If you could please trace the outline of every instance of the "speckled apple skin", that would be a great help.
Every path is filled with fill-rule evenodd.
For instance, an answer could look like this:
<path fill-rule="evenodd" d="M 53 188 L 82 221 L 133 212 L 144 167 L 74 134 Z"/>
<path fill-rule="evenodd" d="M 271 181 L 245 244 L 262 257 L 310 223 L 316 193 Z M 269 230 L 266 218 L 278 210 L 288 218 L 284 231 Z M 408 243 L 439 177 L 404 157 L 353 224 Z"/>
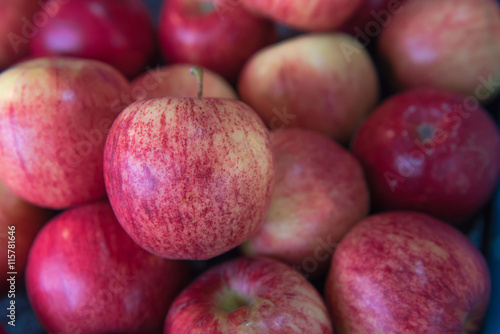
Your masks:
<path fill-rule="evenodd" d="M 17 60 L 22 58 L 28 54 L 29 44 L 27 39 L 23 34 L 23 27 L 25 24 L 22 19 L 25 18 L 29 21 L 33 21 L 33 16 L 37 10 L 39 2 L 35 0 L 4 0 L 0 2 L 0 71 L 1 71 L 10 66 Z"/>
<path fill-rule="evenodd" d="M 271 133 L 271 141 L 276 163 L 276 173 L 275 190 L 264 223 L 254 236 L 241 246 L 246 254 L 274 257 L 296 267 L 307 277 L 325 274 L 330 263 L 331 254 L 341 239 L 353 226 L 367 215 L 369 208 L 369 195 L 368 188 L 361 165 L 353 155 L 338 144 L 323 135 L 303 129 L 289 129 Z M 306 259 L 311 257 L 318 267 L 307 267 Z M 319 239 L 331 247 L 326 249 L 318 241 Z"/>
<path fill-rule="evenodd" d="M 131 92 L 132 98 L 138 101 L 140 100 L 167 97 L 196 97 L 198 93 L 198 88 L 197 83 L 190 71 L 193 65 L 187 64 L 171 64 L 148 71 L 135 79 L 131 82 L 132 87 Z M 233 99 L 237 99 L 237 94 L 228 82 L 218 74 L 204 67 L 203 72 L 203 97 L 213 97 Z"/>
<path fill-rule="evenodd" d="M 68 210 L 51 220 L 42 230 L 35 240 L 29 256 L 26 274 L 26 281 L 28 296 L 38 318 L 46 330 L 53 333 L 85 333 L 89 334 L 106 333 L 160 333 L 169 307 L 177 294 L 184 288 L 188 278 L 188 267 L 186 262 L 162 259 L 147 252 L 134 243 L 118 223 L 110 205 L 107 201 L 101 201 Z"/>
<path fill-rule="evenodd" d="M 306 1 L 300 0 L 242 0 L 245 7 L 248 9 L 300 30 L 313 31 L 332 31 L 339 27 L 351 17 L 360 6 L 363 0 L 310 0 Z"/>
<path fill-rule="evenodd" d="M 266 125 L 272 130 L 300 127 L 322 133 L 342 143 L 346 143 L 367 114 L 374 108 L 379 96 L 379 84 L 374 65 L 367 51 L 351 37 L 343 34 L 307 34 L 279 43 L 260 51 L 249 60 L 242 71 L 238 84 L 238 91 L 243 101 L 251 106 L 263 119 Z"/>
<path fill-rule="evenodd" d="M 325 299 L 334 319 L 335 329 L 341 334 L 405 333 L 412 334 L 468 334 L 477 333 L 488 305 L 491 285 L 488 267 L 482 255 L 466 237 L 452 227 L 425 214 L 410 212 L 390 212 L 369 217 L 354 227 L 343 240 L 334 254 L 325 289 Z"/>
<path fill-rule="evenodd" d="M 62 209 L 106 197 L 103 173 L 103 154 L 105 139 L 113 121 L 125 105 L 120 98 L 123 93 L 129 94 L 130 86 L 125 77 L 116 70 L 108 65 L 96 61 L 65 58 L 42 58 L 21 63 L 0 74 L 0 177 L 10 189 L 23 199 L 40 206 L 56 209 Z M 94 138 L 89 140 L 88 133 Z"/>
<path fill-rule="evenodd" d="M 432 88 L 417 88 L 392 97 L 379 106 L 359 129 L 352 142 L 351 148 L 354 155 L 358 157 L 364 168 L 372 196 L 373 207 L 377 210 L 410 210 L 421 211 L 453 224 L 461 224 L 467 221 L 485 205 L 495 188 L 500 176 L 500 133 L 494 121 L 484 109 L 467 101 L 465 97 L 445 90 Z M 418 130 L 423 124 L 434 128 L 433 133 L 429 133 L 422 137 Z"/>
<path fill-rule="evenodd" d="M 378 47 L 381 57 L 386 63 L 395 88 L 402 90 L 414 87 L 427 86 L 439 87 L 474 96 L 484 101 L 490 100 L 499 93 L 497 82 L 500 76 L 500 4 L 494 0 L 480 0 L 476 1 L 456 0 L 435 1 L 431 0 L 406 1 L 399 10 L 398 15 L 393 15 L 390 23 L 383 29 L 378 42 Z M 493 85 L 484 86 L 483 81 L 493 82 Z"/>
<path fill-rule="evenodd" d="M 267 258 L 238 258 L 222 264 L 210 269 L 199 277 L 178 296 L 172 304 L 165 323 L 164 334 L 181 334 L 196 333 L 217 334 L 234 333 L 259 334 L 263 333 L 278 334 L 333 334 L 332 325 L 325 305 L 316 289 L 303 277 L 288 266 L 278 261 Z M 227 312 L 219 307 L 218 303 L 228 290 L 248 300 L 249 304 L 233 311 Z"/>
<path fill-rule="evenodd" d="M 175 259 L 208 259 L 231 249 L 248 239 L 261 224 L 268 207 L 274 186 L 274 160 L 269 141 L 269 133 L 254 111 L 242 102 L 228 99 L 206 98 L 164 98 L 137 102 L 124 109 L 113 125 L 106 143 L 104 163 L 106 185 L 111 204 L 121 224 L 133 239 L 146 250 L 163 257 Z"/>

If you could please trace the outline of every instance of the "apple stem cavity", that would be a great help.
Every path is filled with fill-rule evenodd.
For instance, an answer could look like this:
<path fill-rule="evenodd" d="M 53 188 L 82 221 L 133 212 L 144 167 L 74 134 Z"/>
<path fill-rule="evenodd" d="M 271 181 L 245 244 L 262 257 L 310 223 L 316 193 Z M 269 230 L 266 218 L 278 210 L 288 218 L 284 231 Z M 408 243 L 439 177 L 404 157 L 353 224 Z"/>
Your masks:
<path fill-rule="evenodd" d="M 210 1 L 204 1 L 200 3 L 200 8 L 202 13 L 207 14 L 212 12 L 215 11 L 216 8 L 214 3 Z"/>
<path fill-rule="evenodd" d="M 203 70 L 201 67 L 197 66 L 193 66 L 192 68 L 191 66 L 190 73 L 194 76 L 195 76 L 198 87 L 198 90 L 197 97 L 201 98 L 203 95 Z"/>
<path fill-rule="evenodd" d="M 420 141 L 425 142 L 423 141 L 431 140 L 433 140 L 432 139 L 434 135 L 435 127 L 432 125 L 428 123 L 423 123 L 417 127 L 417 131 Z"/>
<path fill-rule="evenodd" d="M 218 301 L 216 305 L 221 310 L 229 313 L 234 311 L 242 307 L 249 306 L 250 302 L 248 299 L 242 296 L 235 291 L 229 289 L 225 289 L 219 296 Z"/>

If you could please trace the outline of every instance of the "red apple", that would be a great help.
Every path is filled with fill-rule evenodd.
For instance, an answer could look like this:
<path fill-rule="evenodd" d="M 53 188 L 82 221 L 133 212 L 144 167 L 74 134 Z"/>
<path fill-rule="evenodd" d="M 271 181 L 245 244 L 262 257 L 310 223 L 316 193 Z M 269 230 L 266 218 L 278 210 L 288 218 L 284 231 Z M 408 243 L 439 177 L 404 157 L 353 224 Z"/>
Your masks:
<path fill-rule="evenodd" d="M 49 222 L 36 238 L 28 259 L 26 285 L 29 299 L 40 321 L 47 330 L 54 333 L 160 333 L 170 304 L 178 293 L 185 285 L 187 277 L 187 263 L 162 259 L 146 252 L 132 241 L 118 223 L 108 202 L 96 202 L 68 210 Z"/>
<path fill-rule="evenodd" d="M 24 201 L 14 194 L 0 181 L 0 249 L 2 253 L 2 258 L 7 260 L 0 261 L 0 291 L 5 291 L 9 289 L 9 282 L 6 280 L 11 276 L 7 272 L 16 272 L 16 284 L 21 285 L 24 280 L 24 272 L 29 250 L 36 235 L 46 221 L 47 222 L 54 214 L 54 212 L 34 206 Z M 12 263 L 12 268 L 8 265 Z"/>
<path fill-rule="evenodd" d="M 352 17 L 339 29 L 342 31 L 356 37 L 359 42 L 366 46 L 374 39 L 378 37 L 383 29 L 391 23 L 393 15 L 398 15 L 401 11 L 401 5 L 405 0 L 363 0 L 361 5 Z"/>
<path fill-rule="evenodd" d="M 369 55 L 364 48 L 351 37 L 343 34 L 311 34 L 290 39 L 265 49 L 253 56 L 245 66 L 239 80 L 239 92 L 243 101 L 247 103 L 257 111 L 272 130 L 293 127 L 300 127 L 323 133 L 343 143 L 347 142 L 355 129 L 375 105 L 378 99 L 379 87 L 376 71 Z"/>
<path fill-rule="evenodd" d="M 492 99 L 498 92 L 500 86 L 497 81 L 500 77 L 500 7 L 496 0 L 420 0 L 404 3 L 398 14 L 393 16 L 391 23 L 382 31 L 378 46 L 381 55 L 386 62 L 395 86 L 400 89 L 427 85 L 449 89 L 467 95 L 474 96 L 482 101 Z"/>
<path fill-rule="evenodd" d="M 1 71 L 13 64 L 17 60 L 27 55 L 28 51 L 28 43 L 29 39 L 32 35 L 33 31 L 29 30 L 27 27 L 35 17 L 33 16 L 38 8 L 39 1 L 35 0 L 0 0 L 0 71 Z"/>
<path fill-rule="evenodd" d="M 190 63 L 205 67 L 216 72 L 234 84 L 241 70 L 248 58 L 260 49 L 276 40 L 275 26 L 272 22 L 258 17 L 248 12 L 240 5 L 234 5 L 226 0 L 170 0 L 164 1 L 160 19 L 160 44 L 164 55 L 169 62 L 180 63 Z"/>
<path fill-rule="evenodd" d="M 131 90 L 133 99 L 137 101 L 147 99 L 165 97 L 196 97 L 198 88 L 196 82 L 190 72 L 192 65 L 184 64 L 174 64 L 150 70 L 138 77 L 133 81 Z M 217 97 L 222 98 L 237 99 L 236 93 L 230 85 L 220 76 L 216 73 L 204 68 L 204 97 Z"/>
<path fill-rule="evenodd" d="M 39 57 L 54 55 L 62 55 L 93 59 L 107 63 L 113 66 L 129 77 L 142 72 L 155 51 L 155 33 L 153 23 L 147 8 L 141 0 L 70 0 L 48 0 L 46 7 L 50 8 L 43 25 L 36 26 L 37 32 L 30 41 L 30 49 L 32 54 Z"/>
<path fill-rule="evenodd" d="M 478 333 L 484 315 L 488 306 L 491 282 L 487 265 L 482 255 L 466 237 L 452 227 L 424 214 L 408 212 L 391 212 L 377 215 L 367 218 L 353 228 L 341 242 L 334 254 L 325 289 L 325 298 L 334 321 L 336 332 L 340 334 L 383 333 L 398 333 L 419 334 L 426 333 L 453 334 L 460 333 L 467 334 Z"/>
<path fill-rule="evenodd" d="M 0 177 L 11 190 L 22 198 L 34 204 L 49 208 L 60 209 L 106 197 L 103 175 L 103 151 L 106 136 L 114 119 L 125 105 L 120 98 L 121 94 L 129 93 L 130 86 L 126 79 L 116 70 L 108 65 L 96 61 L 67 58 L 47 58 L 23 62 L 0 74 Z"/>
<path fill-rule="evenodd" d="M 323 301 L 318 293 L 310 283 L 291 268 L 275 260 L 263 258 L 238 258 L 211 268 L 200 276 L 177 297 L 170 308 L 165 325 L 164 334 L 183 333 L 263 333 L 288 334 L 299 333 L 322 334 L 333 333 L 332 326 Z"/>
<path fill-rule="evenodd" d="M 339 27 L 350 18 L 361 4 L 363 0 L 310 0 L 306 1 L 300 0 L 241 0 L 244 5 L 250 10 L 300 30 L 315 31 L 331 31 Z"/>
<path fill-rule="evenodd" d="M 491 195 L 499 179 L 500 171 L 500 136 L 499 131 L 492 118 L 472 99 L 450 92 L 432 88 L 420 88 L 400 94 L 389 99 L 376 109 L 370 117 L 362 126 L 352 142 L 352 151 L 359 158 L 365 169 L 375 208 L 381 210 L 409 209 L 424 212 L 446 221 L 457 224 L 464 222 L 482 208 Z"/>
<path fill-rule="evenodd" d="M 276 184 L 270 207 L 263 224 L 256 234 L 241 247 L 247 255 L 260 255 L 269 256 L 288 263 L 308 277 L 325 274 L 330 263 L 330 258 L 337 244 L 353 225 L 365 217 L 369 208 L 369 194 L 361 165 L 350 152 L 321 134 L 299 129 L 291 129 L 272 133 L 271 140 L 276 162 Z"/>
<path fill-rule="evenodd" d="M 111 204 L 122 226 L 139 245 L 154 254 L 171 259 L 208 259 L 234 248 L 250 237 L 260 225 L 268 208 L 274 185 L 274 163 L 267 130 L 253 110 L 240 101 L 214 98 L 184 98 L 180 97 L 139 101 L 127 107 L 116 119 L 107 138 L 104 156 L 104 166 L 106 186 Z"/>

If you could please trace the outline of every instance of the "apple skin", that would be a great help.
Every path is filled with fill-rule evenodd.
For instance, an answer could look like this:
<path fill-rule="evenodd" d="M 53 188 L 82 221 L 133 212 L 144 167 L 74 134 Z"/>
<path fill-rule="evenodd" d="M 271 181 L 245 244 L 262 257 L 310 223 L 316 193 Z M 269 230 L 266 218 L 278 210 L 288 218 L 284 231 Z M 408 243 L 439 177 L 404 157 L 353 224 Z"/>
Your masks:
<path fill-rule="evenodd" d="M 379 84 L 375 68 L 369 55 L 364 48 L 351 37 L 343 34 L 311 34 L 294 38 L 269 47 L 254 55 L 245 66 L 239 79 L 238 90 L 242 100 L 250 105 L 263 119 L 267 126 L 274 130 L 293 127 L 301 127 L 322 133 L 342 143 L 347 143 L 355 129 L 376 104 L 379 93 Z"/>
<path fill-rule="evenodd" d="M 278 261 L 266 258 L 237 258 L 210 268 L 189 285 L 173 302 L 165 323 L 164 334 L 205 333 L 209 334 L 238 333 L 256 334 L 260 333 L 289 334 L 298 333 L 322 334 L 333 333 L 331 322 L 321 296 L 309 282 L 288 266 Z"/>
<path fill-rule="evenodd" d="M 198 92 L 198 87 L 195 79 L 189 71 L 194 65 L 184 64 L 173 64 L 154 69 L 143 74 L 132 81 L 132 88 L 131 90 L 133 98 L 138 101 L 147 99 L 166 97 L 196 97 Z M 204 97 L 215 97 L 233 99 L 237 99 L 236 93 L 229 83 L 216 73 L 207 69 L 203 69 L 203 82 L 204 88 L 203 93 Z"/>
<path fill-rule="evenodd" d="M 348 230 L 369 213 L 369 193 L 361 165 L 353 155 L 338 144 L 323 135 L 311 131 L 299 129 L 290 129 L 271 133 L 271 142 L 276 163 L 276 172 L 275 189 L 270 206 L 263 224 L 256 234 L 240 247 L 246 255 L 268 256 L 290 264 L 307 278 L 319 276 L 326 273 L 335 247 Z"/>
<path fill-rule="evenodd" d="M 477 333 L 488 305 L 491 286 L 489 271 L 483 256 L 466 237 L 449 225 L 424 214 L 412 212 L 391 212 L 375 215 L 367 218 L 355 226 L 342 241 L 334 254 L 325 289 L 325 299 L 331 312 L 337 333 L 342 334 L 383 333 L 434 334 Z"/>
<path fill-rule="evenodd" d="M 22 20 L 24 18 L 31 20 L 38 7 L 38 0 L 0 0 L 0 72 L 16 62 L 15 61 L 22 58 L 28 54 L 29 48 L 23 33 L 23 28 L 24 24 Z"/>
<path fill-rule="evenodd" d="M 363 0 L 311 0 L 307 1 L 299 0 L 242 0 L 243 5 L 248 9 L 299 30 L 319 32 L 331 31 L 339 27 L 352 16 L 362 3 Z"/>
<path fill-rule="evenodd" d="M 429 86 L 440 87 L 478 98 L 482 101 L 488 101 L 498 94 L 498 85 L 485 85 L 484 82 L 496 82 L 500 76 L 500 10 L 498 2 L 493 0 L 446 0 L 440 1 L 420 0 L 405 2 L 399 14 L 393 16 L 391 22 L 382 32 L 378 41 L 379 53 L 386 63 L 395 88 L 401 90 L 421 86 Z"/>
<path fill-rule="evenodd" d="M 102 156 L 106 137 L 113 121 L 125 105 L 120 98 L 121 94 L 128 94 L 131 86 L 123 75 L 110 66 L 96 61 L 72 58 L 42 58 L 21 63 L 0 74 L 0 177 L 13 192 L 23 199 L 39 206 L 56 209 L 61 209 L 106 197 L 103 173 L 103 160 Z"/>
<path fill-rule="evenodd" d="M 140 246 L 152 253 L 166 258 L 198 260 L 207 259 L 221 254 L 237 246 L 250 237 L 261 224 L 268 207 L 274 187 L 274 162 L 267 129 L 252 109 L 240 101 L 214 98 L 164 98 L 135 102 L 124 110 L 115 121 L 107 139 L 104 156 L 104 170 L 106 186 L 111 204 L 122 226 Z"/>
<path fill-rule="evenodd" d="M 146 252 L 132 241 L 118 223 L 108 202 L 102 201 L 80 206 L 69 210 L 52 219 L 42 230 L 36 238 L 28 260 L 26 282 L 29 299 L 42 325 L 49 331 L 55 333 L 67 332 L 76 333 L 161 333 L 164 320 L 171 302 L 184 287 L 188 277 L 188 268 L 185 262 L 162 259 Z"/>
<path fill-rule="evenodd" d="M 433 88 L 417 88 L 392 97 L 379 106 L 360 128 L 351 145 L 352 152 L 358 157 L 364 168 L 372 195 L 373 205 L 376 210 L 408 210 L 421 211 L 453 224 L 463 224 L 484 206 L 494 190 L 500 176 L 500 135 L 494 120 L 477 104 L 472 104 L 464 97 L 456 93 Z"/>
<path fill-rule="evenodd" d="M 156 47 L 156 38 L 155 29 L 148 9 L 141 0 L 89 0 L 67 1 L 62 5 L 60 0 L 49 0 L 46 6 L 50 8 L 55 8 L 46 24 L 38 27 L 38 33 L 30 40 L 30 50 L 32 55 L 39 57 L 57 55 L 70 56 L 98 60 L 109 64 L 116 68 L 129 78 L 143 71 L 148 62 L 152 57 Z"/>
<path fill-rule="evenodd" d="M 2 258 L 6 260 L 8 255 L 9 226 L 15 226 L 15 230 L 14 234 L 15 240 L 15 249 L 13 249 L 15 257 L 15 270 L 10 270 L 8 266 L 8 261 L 4 260 L 0 262 L 0 291 L 7 291 L 9 286 L 7 278 L 11 277 L 6 272 L 17 272 L 16 279 L 19 283 L 24 281 L 24 273 L 29 250 L 36 235 L 42 227 L 55 213 L 53 211 L 37 207 L 21 199 L 13 193 L 0 181 L 0 249 L 2 253 Z"/>
<path fill-rule="evenodd" d="M 359 34 L 359 30 L 366 36 L 373 38 L 377 38 L 381 30 L 391 23 L 392 18 L 392 14 L 399 14 L 400 5 L 407 0 L 363 0 L 361 5 L 355 13 L 339 30 L 352 35 L 355 36 Z M 375 32 L 378 32 L 377 36 L 371 37 Z M 375 11 L 375 15 L 371 13 Z M 377 29 L 373 30 L 375 26 Z"/>
<path fill-rule="evenodd" d="M 190 63 L 205 67 L 219 74 L 231 83 L 235 83 L 244 64 L 253 54 L 262 48 L 275 42 L 277 37 L 274 23 L 250 13 L 240 5 L 233 6 L 226 0 L 169 0 L 164 2 L 161 12 L 159 32 L 160 44 L 164 57 L 172 63 Z M 204 9 L 203 4 L 212 4 L 212 9 Z"/>

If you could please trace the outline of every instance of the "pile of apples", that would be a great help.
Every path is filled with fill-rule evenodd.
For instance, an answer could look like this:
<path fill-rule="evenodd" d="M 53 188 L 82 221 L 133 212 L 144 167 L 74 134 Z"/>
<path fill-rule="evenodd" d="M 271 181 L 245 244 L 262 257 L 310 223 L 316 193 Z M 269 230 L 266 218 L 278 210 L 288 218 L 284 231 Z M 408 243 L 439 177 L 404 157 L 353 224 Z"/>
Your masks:
<path fill-rule="evenodd" d="M 44 328 L 50 333 L 338 333 L 342 334 L 383 333 L 479 333 L 489 302 L 492 281 L 483 254 L 462 234 L 491 198 L 500 178 L 500 132 L 487 108 L 500 92 L 500 5 L 493 0 L 164 0 L 157 25 L 142 0 L 0 0 L 0 210 L 1 286 L 4 292 L 13 290 L 7 263 L 7 240 L 15 240 L 15 287 L 20 290 L 24 284 L 32 307 Z"/>

